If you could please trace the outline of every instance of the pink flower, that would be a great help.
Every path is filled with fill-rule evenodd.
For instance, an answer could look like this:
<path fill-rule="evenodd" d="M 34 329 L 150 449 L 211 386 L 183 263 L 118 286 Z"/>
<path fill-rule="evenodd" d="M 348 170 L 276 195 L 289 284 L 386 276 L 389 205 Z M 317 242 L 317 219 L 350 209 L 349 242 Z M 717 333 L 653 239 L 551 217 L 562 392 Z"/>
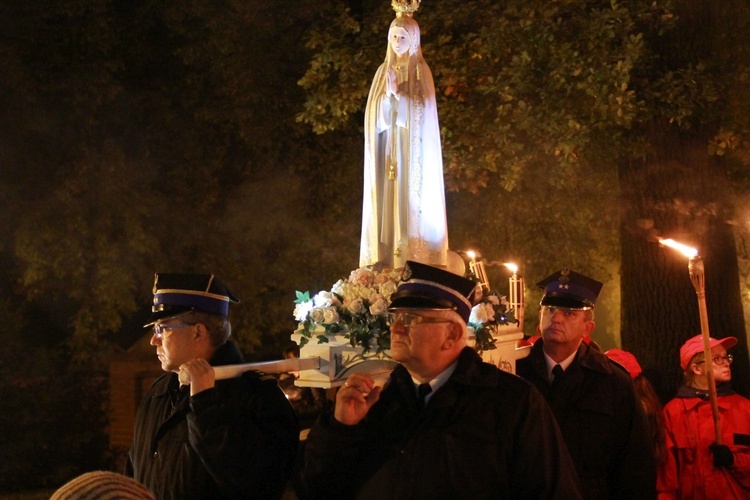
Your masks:
<path fill-rule="evenodd" d="M 385 301 L 382 296 L 378 296 L 376 300 L 370 305 L 369 309 L 370 313 L 374 316 L 381 316 L 386 314 L 387 310 L 387 305 Z"/>
<path fill-rule="evenodd" d="M 362 267 L 364 268 L 359 268 L 351 272 L 349 279 L 351 283 L 365 287 L 368 287 L 372 285 L 375 276 L 372 270 Z"/>

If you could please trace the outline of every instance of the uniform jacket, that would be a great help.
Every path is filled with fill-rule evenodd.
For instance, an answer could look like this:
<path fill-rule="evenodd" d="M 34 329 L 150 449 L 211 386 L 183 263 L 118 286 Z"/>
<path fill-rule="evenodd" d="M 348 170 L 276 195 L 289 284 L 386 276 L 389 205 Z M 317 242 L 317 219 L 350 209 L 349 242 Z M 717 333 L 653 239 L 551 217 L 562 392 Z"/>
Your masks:
<path fill-rule="evenodd" d="M 160 499 L 267 498 L 279 497 L 289 477 L 298 445 L 298 426 L 292 409 L 274 379 L 255 372 L 246 372 L 243 377 L 215 382 L 216 386 L 190 397 L 187 387 L 183 387 L 179 396 L 177 373 L 168 373 L 157 379 L 143 399 L 136 416 L 134 438 L 125 473 L 147 486 Z M 242 362 L 241 354 L 233 343 L 225 343 L 210 361 L 212 365 L 234 364 Z"/>
<path fill-rule="evenodd" d="M 584 497 L 588 499 L 629 498 L 641 500 L 655 497 L 656 469 L 646 418 L 629 376 L 625 370 L 612 362 L 603 354 L 585 343 L 581 344 L 573 362 L 559 379 L 553 390 L 549 382 L 543 351 L 543 340 L 539 340 L 533 347 L 528 357 L 517 361 L 517 373 L 534 384 L 548 401 L 556 418 L 576 467 L 582 485 Z"/>
<path fill-rule="evenodd" d="M 581 498 L 573 466 L 550 410 L 536 390 L 523 380 L 483 362 L 471 348 L 461 351 L 457 367 L 449 380 L 434 393 L 423 411 L 419 411 L 412 378 L 401 364 L 394 371 L 379 400 L 359 424 L 352 426 L 341 425 L 329 415 L 323 415 L 313 427 L 306 443 L 305 467 L 302 476 L 306 491 L 300 492 L 302 498 L 372 498 L 376 499 L 513 498 Z"/>
<path fill-rule="evenodd" d="M 659 472 L 659 499 L 685 498 L 700 499 L 750 499 L 750 400 L 719 386 L 717 400 L 723 444 L 728 445 L 734 455 L 734 465 L 728 469 L 718 469 L 713 466 L 713 456 L 708 447 L 715 442 L 715 433 L 710 400 L 706 392 L 684 387 L 680 388 L 676 397 L 664 407 L 668 459 Z"/>

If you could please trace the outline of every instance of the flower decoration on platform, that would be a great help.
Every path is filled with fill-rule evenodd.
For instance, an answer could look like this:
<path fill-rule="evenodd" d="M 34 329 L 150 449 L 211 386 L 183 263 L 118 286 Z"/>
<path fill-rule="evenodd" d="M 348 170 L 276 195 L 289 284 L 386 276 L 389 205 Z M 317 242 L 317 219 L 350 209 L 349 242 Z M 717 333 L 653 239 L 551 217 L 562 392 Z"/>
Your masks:
<path fill-rule="evenodd" d="M 476 343 L 474 349 L 479 352 L 496 349 L 495 345 L 498 327 L 501 325 L 506 325 L 516 322 L 513 310 L 509 308 L 509 303 L 505 296 L 500 296 L 497 292 L 491 291 L 482 296 L 480 300 L 472 309 L 469 321 L 469 327 L 474 328 Z"/>
<path fill-rule="evenodd" d="M 300 348 L 314 338 L 320 343 L 328 343 L 330 335 L 341 335 L 348 339 L 352 347 L 362 347 L 363 356 L 375 349 L 375 355 L 380 355 L 390 348 L 390 333 L 386 318 L 390 298 L 402 280 L 400 271 L 385 270 L 375 271 L 367 267 L 352 270 L 348 278 L 340 280 L 334 284 L 330 291 L 321 291 L 311 298 L 309 292 L 296 292 L 294 316 L 299 323 L 295 333 L 301 335 Z"/>

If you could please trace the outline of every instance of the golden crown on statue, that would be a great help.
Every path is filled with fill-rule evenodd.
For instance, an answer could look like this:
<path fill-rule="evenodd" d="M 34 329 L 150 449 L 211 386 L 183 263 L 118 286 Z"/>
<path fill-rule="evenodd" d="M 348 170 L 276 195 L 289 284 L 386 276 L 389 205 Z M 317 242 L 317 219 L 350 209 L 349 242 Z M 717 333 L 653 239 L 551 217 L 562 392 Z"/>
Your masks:
<path fill-rule="evenodd" d="M 392 0 L 392 6 L 394 10 L 397 14 L 397 16 L 412 16 L 414 12 L 418 10 L 421 0 Z"/>

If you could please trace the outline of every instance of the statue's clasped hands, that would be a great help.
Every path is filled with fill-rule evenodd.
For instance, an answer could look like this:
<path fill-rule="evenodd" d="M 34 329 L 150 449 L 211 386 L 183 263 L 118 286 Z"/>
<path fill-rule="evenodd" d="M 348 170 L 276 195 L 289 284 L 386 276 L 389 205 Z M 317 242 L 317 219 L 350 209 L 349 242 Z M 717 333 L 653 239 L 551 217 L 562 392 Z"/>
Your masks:
<path fill-rule="evenodd" d="M 397 75 L 395 71 L 392 67 L 389 67 L 386 74 L 386 85 L 387 95 L 394 95 L 397 99 L 399 98 L 398 83 L 398 79 Z"/>

